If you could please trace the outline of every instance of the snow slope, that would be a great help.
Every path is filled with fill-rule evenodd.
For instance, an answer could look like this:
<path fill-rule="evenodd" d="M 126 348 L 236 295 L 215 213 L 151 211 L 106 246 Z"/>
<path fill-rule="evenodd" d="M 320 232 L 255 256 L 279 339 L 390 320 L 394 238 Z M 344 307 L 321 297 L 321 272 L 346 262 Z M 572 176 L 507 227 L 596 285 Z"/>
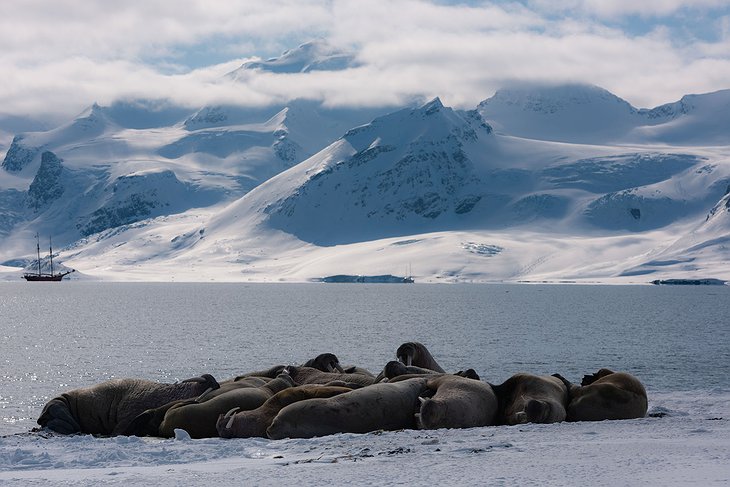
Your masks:
<path fill-rule="evenodd" d="M 0 481 L 5 485 L 27 485 L 33 483 L 51 483 L 55 485 L 94 485 L 110 483 L 130 485 L 203 485 L 238 482 L 255 485 L 365 484 L 372 485 L 455 483 L 462 485 L 659 485 L 706 485 L 726 482 L 730 474 L 730 448 L 728 444 L 730 404 L 727 394 L 712 392 L 703 397 L 686 393 L 650 394 L 649 413 L 665 416 L 637 420 L 523 425 L 450 430 L 381 432 L 361 435 L 341 434 L 308 440 L 218 439 L 191 440 L 183 433 L 171 440 L 130 437 L 97 438 L 87 435 L 69 437 L 30 433 L 0 437 Z"/>
<path fill-rule="evenodd" d="M 578 84 L 553 85 L 518 83 L 508 88 L 498 90 L 495 95 L 479 104 L 478 110 L 497 132 L 528 138 L 579 143 L 636 143 L 640 144 L 659 143 L 678 145 L 730 145 L 730 90 L 698 95 L 687 95 L 677 102 L 667 104 L 651 109 L 637 109 L 624 100 L 597 86 Z"/>
<path fill-rule="evenodd" d="M 730 270 L 723 243 L 730 230 L 725 219 L 704 220 L 730 188 L 730 144 L 726 140 L 728 91 L 692 96 L 652 110 L 637 109 L 601 88 L 579 85 L 548 86 L 516 85 L 481 103 L 476 110 L 462 111 L 445 107 L 438 98 L 418 107 L 404 108 L 361 125 L 374 111 L 324 108 L 313 102 L 296 101 L 281 109 L 246 110 L 235 107 L 205 107 L 170 126 L 130 129 L 132 115 L 122 125 L 119 112 L 95 105 L 72 122 L 50 132 L 21 134 L 9 148 L 0 177 L 0 264 L 30 263 L 35 231 L 57 235 L 69 265 L 92 277 L 109 279 L 303 281 L 334 274 L 402 274 L 410 267 L 419 281 L 526 281 L 639 282 L 672 277 L 729 279 Z M 41 170 L 42 154 L 50 150 L 62 165 L 55 180 Z"/>
<path fill-rule="evenodd" d="M 243 194 L 263 181 L 297 163 L 336 138 L 349 127 L 367 121 L 370 110 L 325 109 L 312 102 L 294 101 L 290 106 L 266 111 L 220 107 L 199 110 L 165 126 L 180 113 L 173 107 L 148 108 L 130 103 L 104 107 L 95 104 L 71 121 L 51 131 L 26 133 L 15 136 L 4 157 L 0 177 L 0 262 L 28 260 L 28 241 L 36 232 L 53 236 L 60 248 L 90 234 L 160 216 L 223 203 Z M 45 153 L 60 163 L 53 175 L 41 164 Z"/>

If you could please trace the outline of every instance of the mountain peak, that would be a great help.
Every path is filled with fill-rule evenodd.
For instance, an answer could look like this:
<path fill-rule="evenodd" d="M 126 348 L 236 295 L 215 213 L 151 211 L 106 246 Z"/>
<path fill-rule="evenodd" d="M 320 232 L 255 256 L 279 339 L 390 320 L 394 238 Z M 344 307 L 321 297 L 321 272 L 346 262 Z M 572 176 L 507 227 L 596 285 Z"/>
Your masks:
<path fill-rule="evenodd" d="M 286 73 L 304 73 L 314 71 L 336 71 L 348 69 L 357 65 L 354 54 L 336 47 L 323 40 L 314 40 L 304 43 L 296 48 L 284 51 L 280 56 L 258 61 L 248 61 L 226 76 L 236 81 L 244 73 L 255 70 L 281 74 Z"/>
<path fill-rule="evenodd" d="M 630 112 L 637 111 L 629 103 L 608 91 L 600 87 L 594 85 L 578 83 L 554 84 L 528 83 L 520 83 L 497 90 L 494 96 L 480 103 L 480 108 L 486 109 L 500 105 L 510 106 L 514 109 L 545 114 L 553 114 L 566 111 L 581 105 L 597 105 L 610 104 L 619 106 L 623 110 Z"/>
<path fill-rule="evenodd" d="M 444 108 L 444 106 L 439 97 L 435 97 L 435 98 L 421 106 L 421 110 L 428 115 L 428 114 L 432 114 Z"/>
<path fill-rule="evenodd" d="M 556 84 L 519 83 L 499 90 L 490 98 L 479 103 L 478 110 L 485 120 L 499 132 L 526 138 L 583 143 L 602 143 L 614 141 L 627 133 L 636 123 L 640 113 L 626 101 L 604 89 L 594 85 L 574 83 Z"/>

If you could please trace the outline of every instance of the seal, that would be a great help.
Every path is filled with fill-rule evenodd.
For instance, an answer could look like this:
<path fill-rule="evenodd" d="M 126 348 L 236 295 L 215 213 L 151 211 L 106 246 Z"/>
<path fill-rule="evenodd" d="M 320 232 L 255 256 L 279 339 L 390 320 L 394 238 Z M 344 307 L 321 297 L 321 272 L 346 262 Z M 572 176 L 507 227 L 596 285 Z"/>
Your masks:
<path fill-rule="evenodd" d="M 603 368 L 594 374 L 584 376 L 583 380 L 580 386 L 573 384 L 563 379 L 569 389 L 570 401 L 567 410 L 567 421 L 590 421 L 613 420 L 642 418 L 646 416 L 648 405 L 646 390 L 640 381 L 634 376 L 625 372 L 615 372 L 609 369 Z"/>
<path fill-rule="evenodd" d="M 175 407 L 180 407 L 184 405 L 195 404 L 210 400 L 220 395 L 234 390 L 246 388 L 258 388 L 268 383 L 273 380 L 266 377 L 242 377 L 238 379 L 239 380 L 223 382 L 218 389 L 209 389 L 196 398 L 173 401 L 158 407 L 148 409 L 136 416 L 122 433 L 123 435 L 132 436 L 159 436 L 159 429 L 168 410 Z"/>
<path fill-rule="evenodd" d="M 417 416 L 418 429 L 459 428 L 489 426 L 494 424 L 498 409 L 498 400 L 490 384 L 456 375 L 444 374 L 433 378 L 428 378 L 426 384 L 427 389 L 432 393 L 432 397 L 428 398 L 421 397 L 420 411 Z"/>
<path fill-rule="evenodd" d="M 399 361 L 389 361 L 376 378 L 374 382 L 387 382 L 401 376 L 412 376 L 439 375 L 440 373 L 430 369 L 414 366 L 408 366 Z M 466 369 L 468 370 L 459 371 L 454 374 L 455 375 L 472 379 L 479 380 L 481 379 L 474 369 Z"/>
<path fill-rule="evenodd" d="M 174 436 L 174 429 L 182 429 L 189 433 L 192 438 L 203 438 L 218 437 L 216 423 L 219 416 L 236 407 L 242 410 L 249 410 L 258 408 L 268 399 L 281 390 L 295 386 L 294 382 L 288 374 L 282 373 L 275 379 L 258 388 L 243 388 L 235 389 L 206 401 L 202 402 L 193 401 L 174 405 L 167 410 L 159 427 L 158 436 L 169 438 Z"/>
<path fill-rule="evenodd" d="M 380 383 L 328 398 L 309 399 L 293 403 L 280 410 L 267 430 L 267 436 L 272 439 L 293 438 L 308 438 L 346 432 L 355 433 L 365 433 L 378 430 L 393 430 L 416 427 L 414 412 L 418 405 L 419 397 L 426 389 L 426 378 L 418 377 L 395 383 Z"/>
<path fill-rule="evenodd" d="M 306 367 L 316 368 L 318 370 L 332 373 L 336 371 L 340 373 L 344 373 L 344 371 L 340 364 L 338 359 L 334 353 L 323 353 L 314 358 L 307 361 L 302 365 Z"/>
<path fill-rule="evenodd" d="M 427 348 L 422 344 L 418 342 L 406 342 L 399 346 L 396 352 L 396 358 L 407 366 L 415 366 L 432 370 L 437 372 L 444 373 L 445 371 L 435 360 Z"/>
<path fill-rule="evenodd" d="M 49 401 L 44 407 L 37 421 L 41 427 L 45 427 L 62 434 L 82 433 L 114 436 L 123 434 L 135 417 L 149 408 L 155 408 L 170 402 L 198 396 L 209 390 L 218 388 L 219 384 L 210 374 L 204 375 L 173 384 L 162 383 L 141 379 L 130 378 L 109 380 L 92 386 L 71 390 Z"/>
<path fill-rule="evenodd" d="M 548 423 L 564 421 L 566 417 L 566 408 L 568 404 L 568 389 L 561 379 L 551 376 L 539 376 L 526 373 L 519 373 L 514 375 L 501 384 L 492 387 L 499 401 L 499 410 L 497 416 L 497 424 L 507 424 L 512 425 L 531 422 L 536 423 Z"/>
<path fill-rule="evenodd" d="M 220 437 L 227 438 L 267 437 L 266 430 L 271 424 L 274 418 L 282 408 L 299 401 L 316 398 L 326 398 L 352 391 L 347 387 L 327 386 L 310 384 L 286 389 L 278 392 L 257 409 L 239 412 L 239 408 L 234 408 L 224 415 L 220 415 L 216 425 Z"/>
<path fill-rule="evenodd" d="M 380 374 L 376 378 L 376 382 L 382 382 L 385 378 L 389 380 L 399 376 L 408 375 L 430 375 L 441 374 L 433 370 L 411 365 L 412 366 L 406 366 L 403 362 L 397 361 L 388 361 Z"/>
<path fill-rule="evenodd" d="M 362 374 L 356 374 L 336 373 L 324 372 L 314 368 L 302 366 L 291 366 L 286 369 L 289 373 L 297 385 L 314 384 L 326 384 L 335 381 L 339 381 L 351 384 L 357 384 L 363 386 L 369 386 L 375 382 L 375 377 Z"/>

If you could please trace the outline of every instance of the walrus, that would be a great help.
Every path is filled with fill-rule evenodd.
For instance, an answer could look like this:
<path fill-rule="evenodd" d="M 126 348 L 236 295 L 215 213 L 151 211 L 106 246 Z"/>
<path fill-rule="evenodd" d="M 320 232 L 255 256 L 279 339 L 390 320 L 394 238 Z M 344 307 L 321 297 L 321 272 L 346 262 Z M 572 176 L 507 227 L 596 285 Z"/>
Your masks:
<path fill-rule="evenodd" d="M 416 425 L 414 412 L 418 404 L 420 395 L 426 391 L 426 378 L 419 377 L 395 383 L 380 383 L 328 398 L 309 399 L 293 403 L 280 410 L 267 430 L 267 436 L 272 439 L 293 438 L 308 438 L 346 432 L 355 433 L 365 433 L 378 430 L 395 430 L 407 428 L 413 429 Z"/>
<path fill-rule="evenodd" d="M 235 381 L 229 381 L 222 383 L 218 389 L 209 389 L 196 398 L 191 398 L 180 400 L 174 400 L 156 408 L 151 408 L 137 415 L 120 434 L 127 436 L 159 436 L 159 428 L 168 410 L 174 407 L 190 404 L 205 402 L 218 396 L 237 389 L 250 388 L 257 388 L 265 385 L 272 380 L 266 377 L 242 377 Z"/>
<path fill-rule="evenodd" d="M 355 384 L 363 386 L 368 386 L 376 382 L 374 377 L 362 374 L 354 374 L 334 373 L 324 372 L 310 367 L 298 366 L 288 366 L 287 370 L 297 385 L 314 384 L 326 384 L 335 381 L 340 381 L 351 384 Z"/>
<path fill-rule="evenodd" d="M 49 401 L 44 407 L 37 421 L 41 427 L 45 427 L 62 434 L 80 433 L 116 436 L 122 434 L 134 418 L 145 410 L 163 405 L 172 401 L 196 397 L 211 389 L 219 388 L 218 382 L 209 374 L 205 374 L 200 377 L 192 378 L 173 384 L 156 382 L 143 379 L 130 378 L 109 380 L 92 386 L 71 390 Z"/>
<path fill-rule="evenodd" d="M 440 375 L 441 373 L 425 368 L 414 366 L 407 366 L 399 361 L 389 361 L 381 372 L 376 378 L 375 382 L 390 381 L 395 378 L 401 376 L 411 376 Z M 479 376 L 474 369 L 469 369 L 457 372 L 453 375 L 459 376 L 471 379 L 480 380 Z"/>
<path fill-rule="evenodd" d="M 440 373 L 430 369 L 414 366 L 408 366 L 399 361 L 389 361 L 384 367 L 382 371 L 376 377 L 375 383 L 380 382 L 385 379 L 389 380 L 399 376 L 407 375 L 411 376 L 424 375 L 432 375 Z"/>
<path fill-rule="evenodd" d="M 264 385 L 274 379 L 266 377 L 249 376 L 251 377 L 241 377 L 236 380 L 221 383 L 219 388 L 207 391 L 196 399 L 199 402 L 203 402 L 235 389 L 244 388 L 256 388 Z"/>
<path fill-rule="evenodd" d="M 442 374 L 436 377 L 426 379 L 426 387 L 434 394 L 429 398 L 421 397 L 420 412 L 416 415 L 418 429 L 461 428 L 479 427 L 493 425 L 498 411 L 498 400 L 491 386 L 481 381 L 450 374 Z"/>
<path fill-rule="evenodd" d="M 526 373 L 519 373 L 514 375 L 501 384 L 492 387 L 499 401 L 499 411 L 497 415 L 497 424 L 505 424 L 512 425 L 531 422 L 536 423 L 548 423 L 564 421 L 566 417 L 566 409 L 568 402 L 568 389 L 562 380 L 552 376 L 538 376 Z"/>
<path fill-rule="evenodd" d="M 340 373 L 345 373 L 339 363 L 339 359 L 333 353 L 324 353 L 306 361 L 303 366 L 314 368 L 324 372 L 332 372 L 336 371 Z M 275 365 L 267 369 L 250 372 L 238 375 L 233 378 L 220 382 L 221 386 L 228 383 L 240 381 L 241 379 L 253 377 L 272 378 L 276 378 L 288 365 Z"/>
<path fill-rule="evenodd" d="M 255 371 L 250 372 L 238 375 L 230 379 L 221 382 L 221 385 L 228 383 L 233 382 L 239 381 L 246 378 L 253 377 L 268 378 L 273 379 L 277 377 L 287 366 L 282 364 L 280 365 L 275 365 L 267 369 Z"/>
<path fill-rule="evenodd" d="M 585 375 L 580 386 L 571 383 L 556 374 L 558 378 L 563 380 L 568 385 L 570 400 L 567 410 L 567 421 L 591 421 L 633 419 L 645 417 L 648 407 L 648 401 L 645 388 L 637 378 L 630 374 L 623 372 L 614 372 L 609 369 L 603 368 L 594 374 Z"/>
<path fill-rule="evenodd" d="M 289 388 L 278 392 L 257 409 L 239 412 L 239 408 L 234 408 L 224 415 L 220 415 L 216 425 L 220 438 L 230 438 L 267 437 L 266 431 L 275 417 L 282 408 L 299 401 L 315 398 L 326 398 L 352 391 L 349 387 L 326 386 L 310 384 Z"/>
<path fill-rule="evenodd" d="M 345 373 L 339 362 L 339 359 L 333 353 L 323 353 L 312 359 L 305 362 L 302 366 L 314 368 L 318 369 L 318 370 L 332 373 L 336 371 L 340 373 Z"/>
<path fill-rule="evenodd" d="M 435 360 L 431 354 L 425 346 L 418 342 L 406 342 L 399 346 L 396 352 L 396 358 L 407 366 L 415 366 L 432 370 L 436 372 L 444 373 L 445 371 Z"/>
<path fill-rule="evenodd" d="M 294 382 L 288 374 L 282 373 L 275 379 L 257 388 L 243 388 L 235 389 L 207 401 L 201 402 L 192 401 L 174 405 L 167 410 L 158 429 L 158 436 L 167 438 L 174 437 L 174 429 L 183 429 L 193 438 L 209 438 L 218 436 L 216 423 L 219 416 L 236 407 L 242 410 L 249 410 L 258 408 L 268 399 L 281 390 L 294 386 Z"/>

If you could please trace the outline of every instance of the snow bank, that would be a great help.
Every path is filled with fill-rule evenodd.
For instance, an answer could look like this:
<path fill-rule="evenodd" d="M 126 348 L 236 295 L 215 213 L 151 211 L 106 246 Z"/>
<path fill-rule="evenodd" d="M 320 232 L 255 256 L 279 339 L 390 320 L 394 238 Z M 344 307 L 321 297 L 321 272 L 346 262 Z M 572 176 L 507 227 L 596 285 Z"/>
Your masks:
<path fill-rule="evenodd" d="M 730 392 L 719 390 L 664 393 L 650 391 L 650 416 L 639 420 L 507 426 L 452 430 L 379 432 L 367 434 L 342 434 L 307 440 L 234 439 L 170 440 L 131 437 L 97 438 L 88 435 L 65 437 L 43 432 L 0 437 L 0 484 L 9 485 L 50 482 L 54 484 L 93 485 L 101 483 L 122 483 L 126 485 L 245 484 L 309 485 L 315 483 L 387 485 L 402 484 L 513 485 L 701 485 L 729 481 L 730 467 Z"/>

